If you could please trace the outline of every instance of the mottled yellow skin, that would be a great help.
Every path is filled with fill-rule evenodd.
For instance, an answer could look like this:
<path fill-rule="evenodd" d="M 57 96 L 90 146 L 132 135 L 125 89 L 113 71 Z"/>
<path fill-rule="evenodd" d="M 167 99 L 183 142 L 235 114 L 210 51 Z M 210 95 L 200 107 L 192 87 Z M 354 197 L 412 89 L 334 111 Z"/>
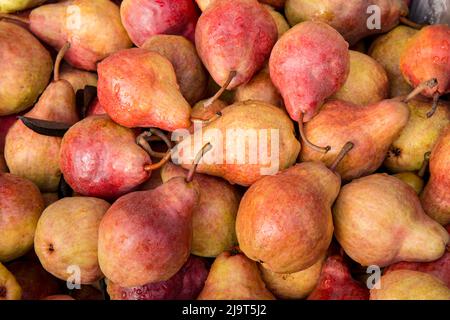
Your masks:
<path fill-rule="evenodd" d="M 81 272 L 81 284 L 88 284 L 96 281 L 104 277 L 99 266 L 97 254 L 98 236 L 98 230 L 102 217 L 110 206 L 106 201 L 100 199 L 87 197 L 71 197 L 69 198 L 64 198 L 54 203 L 45 209 L 38 223 L 35 238 L 35 250 L 43 267 L 50 273 L 62 280 L 67 280 L 71 273 L 66 269 L 73 265 L 79 267 Z"/>
<path fill-rule="evenodd" d="M 20 286 L 16 280 L 14 276 L 4 265 L 0 263 L 0 292 L 2 293 L 0 296 L 0 300 L 20 300 L 22 295 L 22 290 Z"/>
<path fill-rule="evenodd" d="M 248 259 L 245 255 L 241 254 L 232 255 L 230 252 L 224 252 L 216 258 L 211 268 L 204 287 L 197 300 L 274 300 L 275 298 L 267 289 L 261 277 L 256 263 Z"/>
<path fill-rule="evenodd" d="M 47 0 L 0 0 L 0 13 L 10 13 L 27 9 L 37 6 L 45 2 Z"/>
<path fill-rule="evenodd" d="M 400 172 L 402 173 L 394 174 L 393 176 L 401 180 L 410 186 L 415 190 L 417 194 L 420 194 L 423 189 L 424 185 L 424 183 L 423 178 L 419 177 L 416 173 L 412 172 Z"/>
<path fill-rule="evenodd" d="M 450 289 L 445 284 L 435 277 L 429 274 L 416 271 L 406 270 L 395 270 L 381 277 L 380 281 L 381 289 L 371 289 L 370 294 L 370 299 L 373 300 L 450 300 Z"/>
<path fill-rule="evenodd" d="M 66 63 L 64 63 L 61 68 L 60 73 L 60 78 L 66 80 L 71 84 L 73 88 L 75 93 L 79 90 L 83 90 L 85 86 L 90 86 L 97 87 L 97 83 L 98 77 L 95 73 L 77 69 L 73 67 Z"/>

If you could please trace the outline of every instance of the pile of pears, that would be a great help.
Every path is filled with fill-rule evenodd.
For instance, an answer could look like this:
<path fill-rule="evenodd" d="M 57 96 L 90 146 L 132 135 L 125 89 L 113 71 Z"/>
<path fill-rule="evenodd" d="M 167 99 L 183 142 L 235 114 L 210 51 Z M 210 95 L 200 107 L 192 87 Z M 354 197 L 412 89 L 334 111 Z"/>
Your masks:
<path fill-rule="evenodd" d="M 450 25 L 419 25 L 407 19 L 409 1 L 401 0 L 179 0 L 95 0 L 0 0 L 0 247 L 0 300 L 194 300 L 265 300 L 284 299 L 337 300 L 450 300 Z M 251 135 L 243 145 L 228 132 L 263 132 L 276 132 L 276 136 Z M 368 28 L 371 5 L 378 5 L 381 22 L 380 28 Z M 250 155 L 255 144 L 268 153 L 270 159 L 253 159 Z M 66 286 L 71 280 L 80 285 L 75 290 Z M 204 139 L 196 141 L 200 131 Z"/>

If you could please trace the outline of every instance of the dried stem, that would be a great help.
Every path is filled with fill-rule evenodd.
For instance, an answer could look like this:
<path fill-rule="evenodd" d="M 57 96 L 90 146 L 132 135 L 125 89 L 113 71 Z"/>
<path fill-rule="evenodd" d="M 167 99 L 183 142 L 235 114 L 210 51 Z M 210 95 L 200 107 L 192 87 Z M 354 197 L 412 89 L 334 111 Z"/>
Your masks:
<path fill-rule="evenodd" d="M 304 131 L 303 115 L 303 113 L 298 121 L 300 135 L 303 142 L 309 147 L 317 152 L 326 153 L 331 149 L 331 146 L 321 147 L 314 144 L 308 140 Z"/>
<path fill-rule="evenodd" d="M 329 169 L 334 172 L 335 172 L 337 167 L 342 160 L 347 154 L 354 146 L 355 145 L 351 142 L 347 142 L 341 150 L 332 164 Z"/>
<path fill-rule="evenodd" d="M 408 102 L 424 91 L 425 89 L 430 88 L 430 89 L 435 87 L 438 85 L 438 81 L 436 78 L 432 78 L 421 83 L 405 98 L 404 102 Z"/>
<path fill-rule="evenodd" d="M 424 155 L 424 160 L 420 169 L 418 173 L 416 174 L 420 177 L 423 178 L 425 174 L 426 170 L 428 166 L 431 153 L 432 152 L 426 152 Z"/>
<path fill-rule="evenodd" d="M 59 81 L 60 78 L 59 77 L 60 64 L 66 53 L 70 48 L 71 45 L 68 41 L 59 51 L 55 61 L 54 74 L 54 82 Z"/>
<path fill-rule="evenodd" d="M 223 93 L 228 87 L 232 80 L 236 77 L 237 73 L 236 71 L 231 71 L 224 85 L 217 91 L 215 95 L 207 100 L 204 104 L 205 108 L 207 108 L 208 107 L 218 99 L 220 98 L 220 97 Z"/>
<path fill-rule="evenodd" d="M 2 13 L 0 13 L 0 19 L 7 19 L 20 22 L 25 24 L 29 24 L 30 22 L 28 18 L 18 16 L 10 14 Z"/>
<path fill-rule="evenodd" d="M 433 96 L 433 101 L 431 110 L 427 113 L 427 117 L 429 118 L 433 116 L 437 109 L 438 108 L 440 95 L 437 91 Z"/>
<path fill-rule="evenodd" d="M 405 25 L 418 30 L 422 29 L 425 25 L 419 24 L 405 17 L 400 17 L 399 20 L 401 23 Z"/>
<path fill-rule="evenodd" d="M 209 142 L 202 147 L 202 148 L 197 154 L 188 173 L 185 181 L 188 183 L 192 181 L 198 165 L 205 153 L 206 153 L 212 149 L 212 146 Z"/>

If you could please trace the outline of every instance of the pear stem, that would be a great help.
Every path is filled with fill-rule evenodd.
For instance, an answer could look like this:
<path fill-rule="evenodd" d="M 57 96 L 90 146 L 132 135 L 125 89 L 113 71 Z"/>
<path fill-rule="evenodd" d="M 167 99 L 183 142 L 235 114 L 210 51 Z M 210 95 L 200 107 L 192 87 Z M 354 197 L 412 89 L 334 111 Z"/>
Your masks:
<path fill-rule="evenodd" d="M 427 118 L 429 118 L 433 116 L 437 109 L 438 108 L 440 95 L 439 92 L 436 92 L 433 96 L 433 101 L 431 110 L 427 113 Z"/>
<path fill-rule="evenodd" d="M 198 122 L 206 125 L 216 120 L 222 116 L 222 112 L 221 111 L 217 111 L 210 119 L 206 120 L 202 120 L 202 119 L 191 118 L 192 123 L 193 122 Z"/>
<path fill-rule="evenodd" d="M 151 132 L 146 131 L 142 133 L 136 138 L 136 143 L 146 151 L 151 157 L 158 158 L 164 158 L 166 154 L 166 153 L 159 152 L 153 151 L 148 141 L 152 136 Z"/>
<path fill-rule="evenodd" d="M 231 71 L 226 81 L 222 87 L 218 90 L 214 96 L 205 101 L 204 105 L 206 108 L 210 106 L 212 104 L 218 99 L 220 98 L 220 97 L 228 87 L 232 80 L 236 77 L 237 73 L 236 71 Z"/>
<path fill-rule="evenodd" d="M 352 142 L 347 142 L 341 150 L 337 157 L 335 159 L 331 166 L 328 168 L 332 171 L 335 172 L 337 167 L 344 157 L 346 156 L 349 151 L 353 149 L 354 145 Z"/>
<path fill-rule="evenodd" d="M 151 156 L 157 158 L 162 158 L 159 162 L 155 164 L 148 164 L 144 166 L 144 171 L 150 171 L 158 169 L 163 166 L 167 162 L 168 162 L 171 157 L 172 142 L 168 138 L 161 130 L 154 128 L 150 128 L 149 130 L 142 133 L 136 138 L 136 143 L 141 147 Z M 164 153 L 157 152 L 153 151 L 150 145 L 147 140 L 154 140 L 150 138 L 155 137 L 155 136 L 166 143 L 168 150 Z"/>
<path fill-rule="evenodd" d="M 403 16 L 399 18 L 399 21 L 403 24 L 410 27 L 418 30 L 422 29 L 425 25 L 419 24 Z"/>
<path fill-rule="evenodd" d="M 438 81 L 436 78 L 432 78 L 421 83 L 405 98 L 404 102 L 406 103 L 413 99 L 423 91 L 428 88 L 430 88 L 430 89 L 435 87 L 438 85 Z"/>
<path fill-rule="evenodd" d="M 318 152 L 325 153 L 327 153 L 331 148 L 331 146 L 321 147 L 314 144 L 308 140 L 304 131 L 303 114 L 301 114 L 299 121 L 298 119 L 299 129 L 300 135 L 303 142 L 310 148 Z"/>
<path fill-rule="evenodd" d="M 151 171 L 156 170 L 160 168 L 166 163 L 170 160 L 171 156 L 171 149 L 167 151 L 165 155 L 158 163 L 152 164 L 147 164 L 144 166 L 144 170 L 148 172 L 149 171 Z"/>
<path fill-rule="evenodd" d="M 25 24 L 29 24 L 30 22 L 28 18 L 21 17 L 19 16 L 11 15 L 13 14 L 0 13 L 0 19 L 7 19 L 20 22 Z"/>
<path fill-rule="evenodd" d="M 421 178 L 423 178 L 425 174 L 426 170 L 428 166 L 431 153 L 432 152 L 426 152 L 424 155 L 424 160 L 420 169 L 418 173 L 416 174 Z"/>
<path fill-rule="evenodd" d="M 190 169 L 186 177 L 185 181 L 188 183 L 192 182 L 198 165 L 200 161 L 204 155 L 206 153 L 212 149 L 212 147 L 211 143 L 207 142 L 209 143 L 205 144 L 197 154 L 192 164 L 193 165 Z"/>
<path fill-rule="evenodd" d="M 59 75 L 60 65 L 63 58 L 66 53 L 70 48 L 71 45 L 68 41 L 59 51 L 55 61 L 54 74 L 54 81 L 56 82 L 60 80 Z"/>

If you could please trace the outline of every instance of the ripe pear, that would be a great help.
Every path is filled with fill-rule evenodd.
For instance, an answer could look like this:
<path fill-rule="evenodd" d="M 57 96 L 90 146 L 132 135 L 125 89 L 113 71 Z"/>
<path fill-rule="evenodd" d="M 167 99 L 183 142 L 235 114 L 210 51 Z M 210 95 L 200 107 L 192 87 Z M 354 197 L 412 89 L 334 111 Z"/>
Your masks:
<path fill-rule="evenodd" d="M 74 272 L 80 271 L 80 284 L 88 284 L 100 280 L 103 276 L 100 269 L 97 256 L 98 236 L 98 229 L 102 218 L 110 206 L 106 201 L 97 198 L 81 197 L 70 197 L 59 200 L 45 209 L 40 218 L 36 230 L 34 245 L 35 251 L 43 267 L 50 273 L 62 280 L 68 280 Z M 79 269 L 75 271 L 74 266 Z"/>
<path fill-rule="evenodd" d="M 0 262 L 5 262 L 13 260 L 25 254 L 33 245 L 33 241 L 36 227 L 39 218 L 44 208 L 44 202 L 38 188 L 30 181 L 14 175 L 6 173 L 0 173 L 0 236 Z"/>
<path fill-rule="evenodd" d="M 192 0 L 161 0 L 157 1 L 151 0 L 123 0 L 121 6 L 120 11 L 122 22 L 134 44 L 141 47 L 144 42 L 153 35 L 164 34 L 181 35 L 194 42 L 195 29 L 198 17 L 198 13 Z"/>
<path fill-rule="evenodd" d="M 275 8 L 270 5 L 264 5 L 264 7 L 268 10 L 275 22 L 277 27 L 278 33 L 278 38 L 279 38 L 286 32 L 290 29 L 290 27 L 284 16 L 279 12 L 274 9 Z"/>
<path fill-rule="evenodd" d="M 335 236 L 347 254 L 355 261 L 364 266 L 375 265 L 383 267 L 399 261 L 424 262 L 436 260 L 444 254 L 446 245 L 449 241 L 449 236 L 445 229 L 425 214 L 423 210 L 418 197 L 412 188 L 395 177 L 384 174 L 376 174 L 354 180 L 342 188 L 333 208 L 333 214 L 335 230 Z"/>
<path fill-rule="evenodd" d="M 11 127 L 6 137 L 5 152 L 5 158 L 10 172 L 28 179 L 35 183 L 43 192 L 56 192 L 61 176 L 58 157 L 61 141 L 60 137 L 45 136 L 37 133 L 25 126 L 21 120 L 17 120 L 15 124 Z M 60 78 L 57 69 L 57 65 L 55 65 L 55 76 L 54 80 L 46 89 L 39 99 L 38 103 L 24 116 L 49 121 L 55 121 L 70 124 L 75 124 L 78 120 L 78 113 L 76 107 L 74 90 L 69 82 Z"/>
<path fill-rule="evenodd" d="M 408 14 L 408 8 L 404 0 L 378 0 L 374 1 L 364 0 L 323 0 L 319 1 L 301 0 L 287 0 L 285 7 L 285 14 L 291 26 L 293 26 L 301 22 L 311 20 L 325 22 L 337 30 L 349 43 L 353 45 L 359 40 L 367 36 L 380 33 L 384 33 L 395 27 L 399 22 L 399 18 Z M 373 12 L 380 13 L 376 16 L 380 21 L 380 26 L 368 28 L 370 24 L 375 22 Z M 369 11 L 371 6 L 376 6 L 378 10 L 374 11 Z"/>
<path fill-rule="evenodd" d="M 372 104 L 380 101 L 388 97 L 389 84 L 387 74 L 382 65 L 369 56 L 359 52 L 350 50 L 350 72 L 346 81 L 343 85 L 331 98 L 351 102 L 355 104 L 362 105 Z"/>
<path fill-rule="evenodd" d="M 0 80 L 0 116 L 15 114 L 31 107 L 47 85 L 52 71 L 52 61 L 49 53 L 34 36 L 25 29 L 13 23 L 4 21 L 0 21 L 0 41 L 2 44 L 0 51 L 2 58 L 0 61 L 0 68 L 2 71 L 2 76 Z"/>
<path fill-rule="evenodd" d="M 432 218 L 441 224 L 444 225 L 450 224 L 450 195 L 449 191 L 450 185 L 450 179 L 449 175 L 450 167 L 450 160 L 449 156 L 450 152 L 450 124 L 448 124 L 445 129 L 443 129 L 431 153 L 429 168 L 430 170 L 430 178 L 421 196 L 421 203 L 426 213 Z"/>
<path fill-rule="evenodd" d="M 97 87 L 97 83 L 98 79 L 97 74 L 90 72 L 74 68 L 65 62 L 61 67 L 60 78 L 66 80 L 71 84 L 76 94 L 78 90 L 83 90 L 86 86 L 90 86 Z"/>
<path fill-rule="evenodd" d="M 117 123 L 126 127 L 155 127 L 165 130 L 171 131 L 182 128 L 190 127 L 190 106 L 180 92 L 174 68 L 168 59 L 157 53 L 138 48 L 123 50 L 110 56 L 98 65 L 98 96 L 100 104 L 104 107 L 110 117 Z M 134 70 L 130 74 L 130 67 Z"/>
<path fill-rule="evenodd" d="M 22 290 L 20 286 L 12 273 L 0 262 L 0 300 L 21 300 Z"/>
<path fill-rule="evenodd" d="M 419 31 L 416 30 L 407 26 L 399 25 L 389 32 L 376 38 L 369 50 L 369 55 L 383 66 L 387 73 L 389 80 L 389 97 L 393 98 L 399 96 L 406 95 L 412 91 L 412 87 L 404 79 L 400 69 L 400 56 L 409 39 Z"/>
<path fill-rule="evenodd" d="M 176 177 L 153 190 L 133 192 L 119 198 L 106 213 L 100 224 L 99 235 L 98 256 L 101 269 L 107 278 L 121 287 L 132 287 L 141 286 L 153 282 L 158 282 L 167 280 L 177 273 L 187 260 L 190 254 L 192 239 L 192 213 L 198 202 L 199 194 L 193 184 L 180 177 Z"/>
<path fill-rule="evenodd" d="M 195 133 L 187 137 L 179 143 L 172 154 L 172 160 L 186 169 L 190 169 L 195 156 L 203 145 L 210 142 L 213 148 L 198 165 L 196 172 L 221 177 L 233 184 L 235 183 L 244 186 L 249 186 L 265 175 L 272 174 L 289 167 L 296 161 L 300 148 L 300 144 L 295 138 L 293 124 L 284 111 L 274 106 L 258 101 L 238 102 L 221 110 L 221 116 L 203 127 L 200 139 Z"/>
<path fill-rule="evenodd" d="M 119 10 L 119 7 L 111 1 L 107 0 L 65 0 L 57 3 L 47 4 L 41 6 L 31 11 L 29 18 L 31 31 L 40 39 L 58 50 L 63 47 L 65 43 L 69 42 L 71 46 L 65 57 L 66 61 L 76 68 L 93 71 L 97 69 L 97 63 L 113 53 L 122 49 L 129 48 L 132 44 L 121 22 Z"/>
<path fill-rule="evenodd" d="M 316 287 L 308 297 L 308 300 L 369 300 L 369 290 L 361 283 L 353 279 L 349 268 L 342 257 L 339 255 L 333 255 L 328 257 L 323 267 Z"/>
<path fill-rule="evenodd" d="M 332 148 L 325 154 L 320 154 L 308 146 L 301 149 L 301 161 L 322 161 L 329 166 L 347 140 L 354 143 L 354 152 L 350 153 L 337 167 L 337 172 L 341 175 L 342 179 L 348 181 L 358 177 L 370 174 L 380 167 L 392 142 L 398 137 L 401 131 L 407 124 L 409 117 L 409 110 L 404 103 L 396 100 L 384 100 L 373 105 L 360 106 L 337 100 L 332 100 L 324 104 L 320 113 L 305 125 L 305 133 L 313 143 L 321 145 L 329 144 Z"/>
<path fill-rule="evenodd" d="M 393 176 L 401 180 L 406 183 L 413 188 L 416 193 L 416 194 L 420 194 L 423 189 L 424 185 L 424 183 L 423 178 L 420 177 L 416 174 L 412 172 L 403 172 L 393 175 Z"/>
<path fill-rule="evenodd" d="M 0 13 L 12 13 L 18 11 L 20 11 L 38 6 L 45 2 L 47 0 L 0 0 Z"/>
<path fill-rule="evenodd" d="M 370 290 L 370 299 L 373 300 L 450 300 L 450 288 L 449 288 L 437 278 L 429 274 L 421 272 L 408 270 L 397 270 L 382 276 L 379 281 L 380 289 L 374 288 Z"/>
<path fill-rule="evenodd" d="M 269 70 L 267 66 L 257 74 L 246 84 L 241 85 L 235 90 L 234 101 L 235 102 L 250 100 L 255 100 L 262 101 L 275 106 L 283 107 L 283 100 L 278 90 L 274 85 L 271 80 Z"/>
<path fill-rule="evenodd" d="M 198 190 L 199 196 L 199 201 L 192 213 L 193 235 L 191 253 L 198 256 L 207 257 L 215 257 L 224 251 L 229 249 L 236 245 L 235 222 L 241 196 L 234 187 L 222 179 L 201 174 L 196 174 L 193 181 L 194 187 Z M 187 171 L 180 167 L 169 162 L 164 165 L 161 171 L 162 182 L 166 182 L 175 177 L 186 177 Z"/>
<path fill-rule="evenodd" d="M 228 106 L 228 103 L 220 99 L 215 100 L 210 104 L 206 104 L 210 99 L 203 99 L 198 102 L 193 106 L 191 114 L 191 118 L 194 122 L 194 120 L 199 120 L 207 122 L 218 114 L 220 114 L 221 110 Z"/>
<path fill-rule="evenodd" d="M 275 298 L 267 289 L 262 279 L 256 263 L 250 260 L 243 254 L 239 253 L 235 254 L 231 252 L 227 251 L 217 257 L 212 265 L 204 287 L 197 300 L 275 300 Z"/>
<path fill-rule="evenodd" d="M 181 92 L 187 101 L 192 105 L 201 99 L 205 93 L 207 78 L 201 61 L 197 54 L 195 47 L 192 43 L 182 36 L 170 35 L 156 35 L 149 38 L 143 43 L 142 48 L 158 53 L 168 59 L 173 65 Z"/>
<path fill-rule="evenodd" d="M 197 4 L 201 11 L 205 11 L 207 7 L 211 4 L 217 0 L 195 0 Z"/>
<path fill-rule="evenodd" d="M 75 191 L 82 195 L 111 199 L 116 198 L 133 190 L 150 177 L 151 171 L 145 170 L 145 166 L 152 163 L 150 157 L 135 141 L 136 135 L 132 130 L 121 126 L 112 121 L 107 115 L 97 115 L 85 118 L 70 128 L 63 138 L 59 158 L 59 165 L 66 181 Z"/>
<path fill-rule="evenodd" d="M 314 265 L 304 270 L 295 273 L 285 274 L 273 272 L 263 267 L 260 268 L 262 277 L 268 288 L 276 296 L 282 299 L 303 299 L 308 296 L 318 283 L 319 278 L 325 258 L 325 255 L 323 258 L 318 260 Z"/>
<path fill-rule="evenodd" d="M 397 139 L 393 141 L 383 165 L 392 172 L 413 171 L 421 169 L 423 161 L 423 157 L 425 153 L 431 151 L 443 129 L 450 123 L 450 103 L 444 101 L 440 101 L 433 116 L 429 118 L 427 114 L 431 107 L 433 101 L 423 98 L 415 98 L 407 103 L 410 113 L 410 117 L 408 123 L 401 132 Z"/>
<path fill-rule="evenodd" d="M 196 29 L 195 40 L 198 53 L 205 66 L 217 84 L 224 87 L 231 78 L 231 82 L 226 86 L 229 90 L 249 81 L 257 71 L 261 69 L 277 39 L 278 31 L 274 20 L 268 11 L 259 3 L 255 0 L 218 0 L 211 4 L 200 17 Z M 231 72 L 236 72 L 235 76 L 230 78 Z"/>

